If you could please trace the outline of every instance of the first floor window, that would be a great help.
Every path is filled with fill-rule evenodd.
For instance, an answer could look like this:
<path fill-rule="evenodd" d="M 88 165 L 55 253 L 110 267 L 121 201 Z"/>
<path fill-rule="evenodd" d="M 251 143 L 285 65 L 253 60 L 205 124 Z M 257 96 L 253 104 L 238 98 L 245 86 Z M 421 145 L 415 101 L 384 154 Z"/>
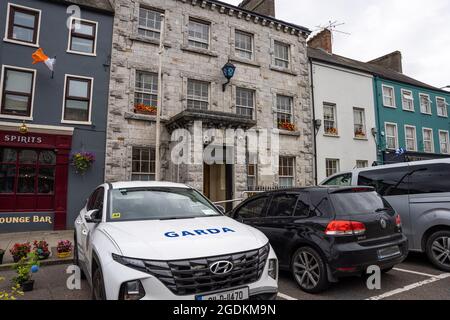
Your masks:
<path fill-rule="evenodd" d="M 432 113 L 431 106 L 431 101 L 429 95 L 425 94 L 420 94 L 420 104 L 421 112 L 425 114 L 430 114 Z"/>
<path fill-rule="evenodd" d="M 385 127 L 386 143 L 386 148 L 389 149 L 397 149 L 398 147 L 397 129 L 397 125 L 395 124 L 390 124 L 386 123 Z"/>
<path fill-rule="evenodd" d="M 97 27 L 97 23 L 78 19 L 72 19 L 71 26 L 69 44 L 69 51 L 80 53 L 89 54 L 95 54 L 96 50 L 96 41 Z"/>
<path fill-rule="evenodd" d="M 22 7 L 16 6 L 9 4 L 9 13 L 7 31 L 7 39 L 12 40 L 23 42 L 29 44 L 37 44 L 38 40 L 38 34 L 40 15 L 40 11 Z"/>
<path fill-rule="evenodd" d="M 156 40 L 160 40 L 161 28 L 161 14 L 163 13 L 150 9 L 145 8 L 140 6 L 139 11 L 138 34 L 144 37 Z"/>
<path fill-rule="evenodd" d="M 389 107 L 395 107 L 395 97 L 394 88 L 389 86 L 384 86 L 384 85 L 382 86 L 383 100 L 384 106 Z"/>
<path fill-rule="evenodd" d="M 155 149 L 151 148 L 133 147 L 132 150 L 132 172 L 131 181 L 151 181 L 155 180 Z"/>
<path fill-rule="evenodd" d="M 338 135 L 337 120 L 336 106 L 335 104 L 331 104 L 325 103 L 323 106 L 324 126 L 324 128 L 325 134 L 332 135 Z"/>
<path fill-rule="evenodd" d="M 158 102 L 158 75 L 154 73 L 143 72 L 141 71 L 136 71 L 135 84 L 135 93 L 134 97 L 135 103 L 135 108 L 139 110 L 146 110 L 144 108 L 155 107 L 156 109 Z M 144 109 L 140 108 L 142 106 Z"/>
<path fill-rule="evenodd" d="M 290 58 L 290 46 L 287 44 L 278 41 L 274 41 L 274 64 L 277 68 L 278 67 L 286 69 L 289 68 Z"/>
<path fill-rule="evenodd" d="M 31 116 L 31 109 L 33 98 L 33 93 L 35 77 L 35 72 L 30 70 L 18 69 L 11 67 L 3 67 L 3 83 L 2 94 L 1 113 L 7 115 L 29 117 Z"/>
<path fill-rule="evenodd" d="M 295 161 L 294 157 L 280 157 L 279 160 L 279 186 L 282 187 L 293 187 L 294 185 L 294 165 Z"/>
<path fill-rule="evenodd" d="M 359 108 L 355 108 L 353 109 L 354 117 L 354 136 L 357 138 L 366 138 L 366 132 L 365 117 L 365 113 L 364 109 Z"/>
<path fill-rule="evenodd" d="M 450 153 L 449 138 L 449 132 L 447 131 L 441 131 L 439 132 L 440 144 L 440 152 L 443 154 L 448 154 Z"/>
<path fill-rule="evenodd" d="M 429 153 L 434 153 L 434 147 L 433 130 L 424 128 L 423 131 L 423 142 L 424 152 Z"/>
<path fill-rule="evenodd" d="M 292 124 L 292 110 L 293 98 L 288 96 L 281 95 L 277 95 L 276 99 L 277 109 L 277 118 L 278 128 L 282 127 L 282 124 L 285 123 Z"/>
<path fill-rule="evenodd" d="M 239 31 L 236 30 L 235 35 L 235 47 L 236 55 L 241 58 L 249 60 L 252 60 L 253 56 L 253 35 L 250 34 L 245 32 Z"/>
<path fill-rule="evenodd" d="M 359 168 L 364 168 L 368 167 L 368 161 L 366 160 L 357 160 L 356 163 L 356 167 Z"/>
<path fill-rule="evenodd" d="M 404 110 L 410 111 L 414 111 L 414 100 L 412 91 L 402 89 L 402 106 Z"/>
<path fill-rule="evenodd" d="M 329 177 L 339 172 L 340 168 L 339 170 L 340 165 L 339 163 L 339 159 L 326 159 L 326 176 Z"/>
<path fill-rule="evenodd" d="M 190 19 L 188 26 L 188 45 L 194 47 L 204 49 L 209 49 L 210 35 L 210 24 L 206 22 Z"/>
<path fill-rule="evenodd" d="M 187 105 L 188 109 L 193 109 L 208 110 L 209 102 L 209 83 L 201 81 L 193 80 L 188 80 L 187 89 Z"/>
<path fill-rule="evenodd" d="M 64 108 L 63 121 L 90 122 L 91 97 L 92 87 L 92 79 L 87 78 L 83 78 L 71 76 L 66 76 L 66 82 L 65 95 Z"/>
<path fill-rule="evenodd" d="M 436 99 L 437 103 L 437 112 L 438 116 L 446 117 L 448 116 L 447 109 L 448 104 L 447 103 L 445 98 L 439 98 L 439 97 Z"/>
<path fill-rule="evenodd" d="M 416 132 L 416 128 L 413 126 L 405 126 L 405 135 L 406 149 L 409 151 L 417 151 Z"/>
<path fill-rule="evenodd" d="M 253 119 L 254 99 L 254 91 L 252 90 L 241 88 L 236 88 L 236 113 L 246 118 Z"/>

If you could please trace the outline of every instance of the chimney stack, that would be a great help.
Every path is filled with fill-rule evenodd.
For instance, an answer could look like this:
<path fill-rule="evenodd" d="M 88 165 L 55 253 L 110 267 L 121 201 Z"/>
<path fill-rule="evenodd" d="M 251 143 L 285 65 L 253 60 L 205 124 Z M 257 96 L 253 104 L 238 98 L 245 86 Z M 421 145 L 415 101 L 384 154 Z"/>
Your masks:
<path fill-rule="evenodd" d="M 238 6 L 241 8 L 258 13 L 262 15 L 273 17 L 275 17 L 275 0 L 243 0 Z"/>
<path fill-rule="evenodd" d="M 326 28 L 311 38 L 307 43 L 307 45 L 311 48 L 317 49 L 321 49 L 325 51 L 329 54 L 332 54 L 332 32 L 328 29 Z"/>
<path fill-rule="evenodd" d="M 403 73 L 402 62 L 402 55 L 400 51 L 396 51 L 381 57 L 368 62 L 370 64 L 376 65 L 379 66 L 396 71 L 396 72 Z"/>

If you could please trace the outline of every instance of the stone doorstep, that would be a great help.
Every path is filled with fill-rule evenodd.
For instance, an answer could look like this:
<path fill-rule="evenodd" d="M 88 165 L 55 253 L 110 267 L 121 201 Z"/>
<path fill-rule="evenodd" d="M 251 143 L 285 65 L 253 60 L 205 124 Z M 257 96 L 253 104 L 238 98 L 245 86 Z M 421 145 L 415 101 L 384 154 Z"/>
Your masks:
<path fill-rule="evenodd" d="M 0 248 L 5 250 L 5 254 L 3 258 L 3 263 L 0 267 L 2 271 L 4 266 L 10 266 L 14 264 L 12 257 L 9 251 L 14 245 L 16 243 L 22 243 L 29 242 L 32 246 L 33 240 L 44 240 L 48 242 L 51 255 L 49 259 L 40 261 L 42 265 L 51 264 L 58 264 L 54 262 L 61 261 L 69 261 L 74 258 L 58 259 L 56 252 L 57 242 L 61 240 L 70 240 L 73 244 L 73 230 L 64 230 L 62 231 L 48 231 L 28 232 L 14 233 L 4 234 L 0 234 Z"/>

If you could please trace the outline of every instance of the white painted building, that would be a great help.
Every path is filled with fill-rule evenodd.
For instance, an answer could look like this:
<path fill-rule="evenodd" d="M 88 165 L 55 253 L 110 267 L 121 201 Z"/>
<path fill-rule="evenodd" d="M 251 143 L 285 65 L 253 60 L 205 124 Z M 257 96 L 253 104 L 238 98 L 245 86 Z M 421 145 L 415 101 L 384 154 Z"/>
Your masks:
<path fill-rule="evenodd" d="M 316 130 L 316 175 L 318 184 L 332 174 L 342 171 L 350 170 L 357 167 L 371 166 L 376 160 L 376 140 L 374 136 L 376 132 L 375 104 L 373 90 L 373 75 L 358 69 L 360 62 L 328 53 L 322 49 L 307 48 L 311 66 L 311 76 L 314 110 L 314 123 Z"/>

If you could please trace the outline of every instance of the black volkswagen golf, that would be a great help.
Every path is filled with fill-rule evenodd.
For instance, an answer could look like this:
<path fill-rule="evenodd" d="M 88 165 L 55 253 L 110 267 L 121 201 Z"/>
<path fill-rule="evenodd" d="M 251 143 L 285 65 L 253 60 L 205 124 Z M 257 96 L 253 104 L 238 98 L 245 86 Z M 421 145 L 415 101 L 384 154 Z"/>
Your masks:
<path fill-rule="evenodd" d="M 407 238 L 403 235 L 400 217 L 388 203 L 370 187 L 312 187 L 306 188 L 281 190 L 259 194 L 245 201 L 231 212 L 231 216 L 240 221 L 261 230 L 268 238 L 278 257 L 281 269 L 289 270 L 302 290 L 311 293 L 317 293 L 326 289 L 330 283 L 337 282 L 340 277 L 364 274 L 369 266 L 376 265 L 384 272 L 391 270 L 395 265 L 401 263 L 407 256 Z"/>

